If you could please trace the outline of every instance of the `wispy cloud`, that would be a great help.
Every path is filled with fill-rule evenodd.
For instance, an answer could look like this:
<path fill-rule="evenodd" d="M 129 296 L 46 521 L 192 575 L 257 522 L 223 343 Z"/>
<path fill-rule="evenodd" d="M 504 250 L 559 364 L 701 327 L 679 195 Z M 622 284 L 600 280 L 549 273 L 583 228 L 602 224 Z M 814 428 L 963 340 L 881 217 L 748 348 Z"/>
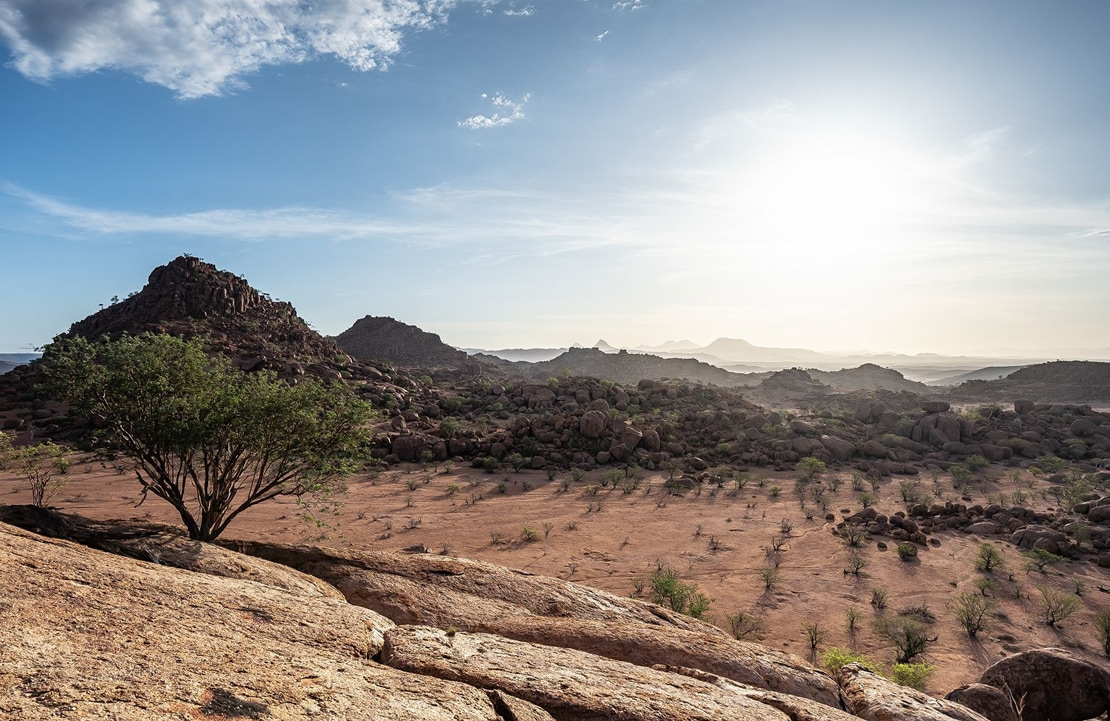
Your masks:
<path fill-rule="evenodd" d="M 612 10 L 623 11 L 633 11 L 642 9 L 644 6 L 641 0 L 619 0 L 612 5 Z"/>
<path fill-rule="evenodd" d="M 507 16 L 526 17 L 532 16 L 535 11 L 535 7 L 532 5 L 528 5 L 522 8 L 518 9 L 511 4 L 510 7 L 504 10 L 503 14 Z"/>
<path fill-rule="evenodd" d="M 485 93 L 480 96 L 494 106 L 494 110 L 489 114 L 479 114 L 471 116 L 457 123 L 459 127 L 475 130 L 506 126 L 526 118 L 523 109 L 531 97 L 531 93 L 525 94 L 520 101 L 514 101 L 499 92 L 491 96 Z"/>
<path fill-rule="evenodd" d="M 595 41 L 599 43 L 603 41 L 610 31 L 607 30 L 596 36 L 595 37 Z"/>
<path fill-rule="evenodd" d="M 173 90 L 180 98 L 187 99 L 219 94 L 245 85 L 243 78 L 265 66 L 300 63 L 317 56 L 334 56 L 359 72 L 389 65 L 392 56 L 399 52 L 405 33 L 426 29 L 444 21 L 455 0 L 321 0 L 310 3 L 287 0 L 98 0 L 89 3 L 70 0 L 0 0 L 0 38 L 12 51 L 14 67 L 25 76 L 38 81 L 107 69 L 124 71 Z"/>

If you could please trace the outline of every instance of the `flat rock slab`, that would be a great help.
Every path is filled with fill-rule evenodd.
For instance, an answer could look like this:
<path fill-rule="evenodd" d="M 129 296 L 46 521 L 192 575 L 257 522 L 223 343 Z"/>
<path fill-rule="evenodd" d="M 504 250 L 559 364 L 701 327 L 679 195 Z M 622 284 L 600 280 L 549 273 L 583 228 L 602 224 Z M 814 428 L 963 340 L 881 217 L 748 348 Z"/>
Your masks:
<path fill-rule="evenodd" d="M 809 666 L 802 659 L 761 645 L 698 632 L 623 622 L 581 621 L 574 619 L 507 616 L 467 629 L 492 633 L 517 640 L 579 650 L 607 658 L 645 666 L 664 665 L 697 669 L 750 686 L 814 700 L 831 707 L 840 708 L 840 689 L 830 676 Z"/>
<path fill-rule="evenodd" d="M 375 613 L 331 598 L 312 598 L 253 582 L 194 573 L 100 552 L 66 541 L 41 537 L 0 523 L 0 573 L 5 589 L 0 601 L 0 718 L 33 720 L 66 718 L 123 721 L 162 719 L 372 719 L 378 721 L 503 721 L 487 693 L 466 685 L 402 673 L 369 660 L 382 646 L 382 635 L 393 623 Z"/>
<path fill-rule="evenodd" d="M 240 552 L 286 565 L 325 581 L 339 589 L 350 603 L 375 610 L 398 623 L 465 628 L 470 624 L 492 622 L 507 615 L 568 617 L 600 621 L 631 621 L 728 637 L 717 627 L 654 605 L 574 583 L 478 561 L 435 555 L 335 549 L 243 541 L 224 541 L 220 543 Z"/>
<path fill-rule="evenodd" d="M 961 721 L 990 721 L 983 716 L 955 702 L 934 698 L 916 690 L 896 684 L 856 664 L 848 664 L 841 669 L 838 678 L 846 711 L 869 721 Z"/>
<path fill-rule="evenodd" d="M 788 715 L 760 701 L 701 680 L 600 657 L 574 650 L 531 644 L 486 634 L 452 633 L 424 626 L 401 626 L 388 631 L 381 662 L 403 670 L 490 689 L 498 689 L 536 704 L 561 721 L 726 721 L 733 719 L 748 721 L 788 721 Z"/>

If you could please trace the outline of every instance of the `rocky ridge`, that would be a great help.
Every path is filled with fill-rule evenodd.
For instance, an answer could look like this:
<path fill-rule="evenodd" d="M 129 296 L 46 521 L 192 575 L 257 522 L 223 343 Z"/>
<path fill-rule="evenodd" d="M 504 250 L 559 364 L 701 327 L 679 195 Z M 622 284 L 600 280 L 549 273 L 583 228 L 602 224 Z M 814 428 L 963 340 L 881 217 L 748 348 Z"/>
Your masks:
<path fill-rule="evenodd" d="M 780 719 L 784 721 L 908 721 L 912 720 L 1011 721 L 983 705 L 984 716 L 959 703 L 928 697 L 849 664 L 834 679 L 791 656 L 753 645 L 739 655 L 719 633 L 704 635 L 723 644 L 714 652 L 689 652 L 685 639 L 700 632 L 691 618 L 685 630 L 655 614 L 652 606 L 557 580 L 465 560 L 388 553 L 364 554 L 301 546 L 261 546 L 251 549 L 282 558 L 315 575 L 178 538 L 163 528 L 96 524 L 37 510 L 5 509 L 3 517 L 53 534 L 79 536 L 82 543 L 112 547 L 120 556 L 0 523 L 0 569 L 7 585 L 2 609 L 9 622 L 0 626 L 0 712 L 12 718 L 43 719 L 69 716 L 89 719 L 226 718 L 468 719 L 682 721 L 693 719 Z M 1110 696 L 1110 672 L 1090 659 L 1050 648 L 1007 657 L 979 679 L 983 688 L 1018 689 L 1030 699 L 1049 698 L 1062 677 L 1072 679 L 1064 710 L 1069 721 L 1105 712 Z M 372 569 L 381 584 L 408 582 L 419 593 L 399 594 L 419 606 L 450 584 L 474 593 L 451 613 L 481 616 L 485 602 L 518 605 L 519 633 L 529 620 L 540 625 L 533 639 L 516 638 L 480 623 L 459 625 L 435 614 L 417 621 L 394 607 L 388 615 L 355 605 L 352 589 L 365 584 L 367 576 L 345 590 L 349 603 L 319 585 L 322 577 L 350 581 L 349 571 Z M 590 627 L 610 629 L 613 638 L 603 644 L 598 632 L 573 646 L 563 643 Z M 644 647 L 642 653 L 622 650 L 617 640 L 626 635 Z M 603 608 L 606 620 L 587 620 Z"/>
<path fill-rule="evenodd" d="M 363 362 L 385 362 L 409 368 L 428 369 L 443 366 L 453 369 L 464 368 L 473 363 L 467 354 L 443 343 L 438 335 L 426 332 L 417 327 L 400 322 L 390 317 L 365 316 L 335 338 L 339 346 L 354 358 Z M 475 375 L 481 368 L 475 368 Z"/>

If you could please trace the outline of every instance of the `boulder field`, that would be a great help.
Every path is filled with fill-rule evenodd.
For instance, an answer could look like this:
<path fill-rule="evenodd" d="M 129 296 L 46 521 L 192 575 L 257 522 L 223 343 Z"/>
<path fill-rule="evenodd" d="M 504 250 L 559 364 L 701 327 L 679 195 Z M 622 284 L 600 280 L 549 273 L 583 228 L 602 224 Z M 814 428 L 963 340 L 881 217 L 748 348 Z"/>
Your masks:
<path fill-rule="evenodd" d="M 987 670 L 980 683 L 940 700 L 896 685 L 858 666 L 848 665 L 833 677 L 788 654 L 727 638 L 720 630 L 651 605 L 571 583 L 483 563 L 421 554 L 339 551 L 318 547 L 238 543 L 249 555 L 188 540 L 163 528 L 106 524 L 37 510 L 4 509 L 0 517 L 34 531 L 0 522 L 0 570 L 6 586 L 0 604 L 0 717 L 27 719 L 415 719 L 692 721 L 696 719 L 761 719 L 780 721 L 1012 720 L 1002 703 L 1016 692 L 1026 699 L 1026 711 L 1040 713 L 1048 699 L 1072 721 L 1105 713 L 1110 695 L 1110 675 L 1100 662 L 1053 648 L 1011 656 Z M 1066 710 L 1052 691 L 1066 685 Z"/>

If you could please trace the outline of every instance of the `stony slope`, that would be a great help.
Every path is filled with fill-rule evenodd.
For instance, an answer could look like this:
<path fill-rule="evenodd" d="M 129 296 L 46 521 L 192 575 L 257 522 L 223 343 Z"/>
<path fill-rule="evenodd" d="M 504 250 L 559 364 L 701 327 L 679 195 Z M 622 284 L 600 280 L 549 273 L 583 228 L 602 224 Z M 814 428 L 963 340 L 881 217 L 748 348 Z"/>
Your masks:
<path fill-rule="evenodd" d="M 1110 402 L 1110 363 L 1089 361 L 1055 361 L 1022 368 L 999 380 L 966 382 L 949 391 L 948 397 L 958 401 L 1003 401 L 1015 398 L 1031 398 L 1044 403 L 1081 403 Z"/>
<path fill-rule="evenodd" d="M 595 377 L 633 385 L 641 380 L 653 380 L 672 379 L 729 387 L 753 384 L 759 380 L 744 374 L 733 373 L 697 360 L 686 358 L 664 358 L 650 354 L 630 353 L 623 351 L 608 353 L 596 348 L 573 348 L 549 361 L 531 364 L 522 362 L 512 365 L 515 369 L 533 379 L 544 380 L 549 377 L 570 375 Z"/>

